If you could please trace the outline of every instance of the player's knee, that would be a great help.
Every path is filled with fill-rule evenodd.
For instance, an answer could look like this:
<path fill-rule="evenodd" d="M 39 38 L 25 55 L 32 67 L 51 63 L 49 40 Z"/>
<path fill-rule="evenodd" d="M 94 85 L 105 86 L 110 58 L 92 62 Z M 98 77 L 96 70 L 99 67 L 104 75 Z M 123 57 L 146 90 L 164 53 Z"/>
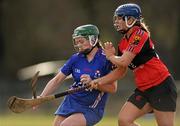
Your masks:
<path fill-rule="evenodd" d="M 65 121 L 63 122 L 58 126 L 73 126 L 73 123 L 68 122 Z"/>
<path fill-rule="evenodd" d="M 138 124 L 134 123 L 134 120 L 129 118 L 125 116 L 119 116 L 118 121 L 118 125 L 121 126 L 132 126 L 130 125 L 135 126 L 140 126 Z"/>
<path fill-rule="evenodd" d="M 61 126 L 61 124 L 62 122 L 58 120 L 54 120 L 53 125 L 54 126 Z"/>
<path fill-rule="evenodd" d="M 169 122 L 165 121 L 165 122 L 158 123 L 158 126 L 173 126 L 175 125 L 171 122 Z"/>
<path fill-rule="evenodd" d="M 130 122 L 126 117 L 121 117 L 121 115 L 118 119 L 118 122 L 119 126 L 129 126 Z"/>
<path fill-rule="evenodd" d="M 61 126 L 59 124 L 55 123 L 53 123 L 53 126 Z"/>
<path fill-rule="evenodd" d="M 55 121 L 53 124 L 53 126 L 71 126 L 71 124 L 64 122 Z"/>
<path fill-rule="evenodd" d="M 60 126 L 60 122 L 59 124 L 58 121 L 54 121 L 53 124 L 53 126 Z"/>

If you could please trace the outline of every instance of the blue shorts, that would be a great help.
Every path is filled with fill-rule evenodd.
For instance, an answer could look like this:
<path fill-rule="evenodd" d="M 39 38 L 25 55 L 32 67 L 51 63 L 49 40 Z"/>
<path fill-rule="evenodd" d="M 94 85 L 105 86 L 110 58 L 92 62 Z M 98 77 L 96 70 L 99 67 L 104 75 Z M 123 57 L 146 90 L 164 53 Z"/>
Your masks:
<path fill-rule="evenodd" d="M 67 117 L 75 113 L 82 113 L 86 119 L 86 122 L 87 126 L 92 126 L 99 122 L 102 118 L 103 117 L 104 109 L 90 108 L 87 106 L 82 105 L 78 103 L 74 100 L 68 96 L 67 96 L 62 103 L 58 108 L 55 113 L 55 115 L 60 115 L 66 117 Z"/>

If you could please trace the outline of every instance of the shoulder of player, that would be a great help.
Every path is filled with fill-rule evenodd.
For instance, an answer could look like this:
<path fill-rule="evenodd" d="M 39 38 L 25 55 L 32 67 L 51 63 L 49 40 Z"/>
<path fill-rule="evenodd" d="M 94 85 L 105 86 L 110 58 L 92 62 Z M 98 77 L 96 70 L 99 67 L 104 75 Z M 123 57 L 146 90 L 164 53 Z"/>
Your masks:
<path fill-rule="evenodd" d="M 95 56 L 96 60 L 97 58 L 99 62 L 105 62 L 109 60 L 107 59 L 105 53 L 103 49 L 101 49 L 97 52 L 99 53 Z"/>
<path fill-rule="evenodd" d="M 75 53 L 70 57 L 72 58 L 76 58 L 85 57 L 85 55 L 81 53 Z"/>
<path fill-rule="evenodd" d="M 141 29 L 137 29 L 132 35 L 130 38 L 130 42 L 134 43 L 134 42 L 138 44 L 140 41 L 146 41 L 149 36 L 147 32 L 145 30 Z"/>
<path fill-rule="evenodd" d="M 133 38 L 137 37 L 138 39 L 138 37 L 143 38 L 144 37 L 148 37 L 148 33 L 144 30 L 140 28 L 136 30 L 135 30 L 131 37 Z"/>
<path fill-rule="evenodd" d="M 69 59 L 72 61 L 78 61 L 82 55 L 78 53 L 76 53 L 72 55 Z"/>

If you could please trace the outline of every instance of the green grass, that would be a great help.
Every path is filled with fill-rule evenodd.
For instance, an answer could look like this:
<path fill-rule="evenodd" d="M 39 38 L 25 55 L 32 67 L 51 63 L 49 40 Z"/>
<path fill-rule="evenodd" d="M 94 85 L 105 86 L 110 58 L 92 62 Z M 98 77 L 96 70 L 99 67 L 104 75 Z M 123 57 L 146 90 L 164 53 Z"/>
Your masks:
<path fill-rule="evenodd" d="M 95 126 L 117 126 L 118 122 L 117 118 L 110 117 L 106 117 L 102 119 L 101 122 L 100 122 Z M 142 126 L 155 126 L 156 123 L 155 122 L 153 119 L 141 119 L 137 121 L 139 124 L 142 124 Z"/>
<path fill-rule="evenodd" d="M 52 122 L 54 117 L 53 115 L 48 113 L 46 114 L 28 114 L 30 115 L 24 114 L 12 114 L 12 113 L 10 114 L 0 115 L 0 126 L 52 126 Z M 105 117 L 95 126 L 117 126 L 117 118 L 115 117 Z M 143 118 L 136 121 L 139 123 L 143 126 L 155 126 L 156 124 L 154 119 L 152 118 Z M 178 119 L 176 119 L 176 125 L 174 126 L 180 126 L 180 123 Z"/>
<path fill-rule="evenodd" d="M 0 116 L 0 126 L 51 126 L 52 120 L 53 120 L 53 116 L 47 115 L 36 115 L 36 114 L 34 115 L 30 114 L 32 115 L 16 114 L 11 114 L 2 116 Z"/>

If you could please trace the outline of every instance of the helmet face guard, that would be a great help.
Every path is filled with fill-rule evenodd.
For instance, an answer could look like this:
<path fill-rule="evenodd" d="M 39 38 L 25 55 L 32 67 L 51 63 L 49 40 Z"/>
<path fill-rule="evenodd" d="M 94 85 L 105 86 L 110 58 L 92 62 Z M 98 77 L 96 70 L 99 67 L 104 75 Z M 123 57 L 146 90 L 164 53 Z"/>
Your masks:
<path fill-rule="evenodd" d="M 82 37 L 89 41 L 91 46 L 93 47 L 89 49 L 86 49 L 91 51 L 89 52 L 88 50 L 89 54 L 94 47 L 95 47 L 98 42 L 99 32 L 98 28 L 94 25 L 88 24 L 89 25 L 84 25 L 77 27 L 74 31 L 73 36 L 72 34 L 73 43 L 75 50 L 79 52 L 79 50 L 81 47 L 81 45 L 78 45 L 76 44 L 74 39 L 80 37 Z"/>
<path fill-rule="evenodd" d="M 73 45 L 76 51 L 79 52 L 80 52 L 80 48 L 82 48 L 82 45 L 80 44 L 76 44 L 74 39 L 77 38 L 82 37 L 89 41 L 90 45 L 92 46 L 92 48 L 86 49 L 85 52 L 89 51 L 88 50 L 92 51 L 90 50 L 94 48 L 93 47 L 95 47 L 98 42 L 98 36 L 92 35 L 88 35 L 90 36 L 84 36 L 74 37 L 73 40 Z"/>
<path fill-rule="evenodd" d="M 88 36 L 90 44 L 90 45 L 94 47 L 94 45 L 95 47 L 98 41 L 98 36 L 94 35 L 90 35 Z"/>

